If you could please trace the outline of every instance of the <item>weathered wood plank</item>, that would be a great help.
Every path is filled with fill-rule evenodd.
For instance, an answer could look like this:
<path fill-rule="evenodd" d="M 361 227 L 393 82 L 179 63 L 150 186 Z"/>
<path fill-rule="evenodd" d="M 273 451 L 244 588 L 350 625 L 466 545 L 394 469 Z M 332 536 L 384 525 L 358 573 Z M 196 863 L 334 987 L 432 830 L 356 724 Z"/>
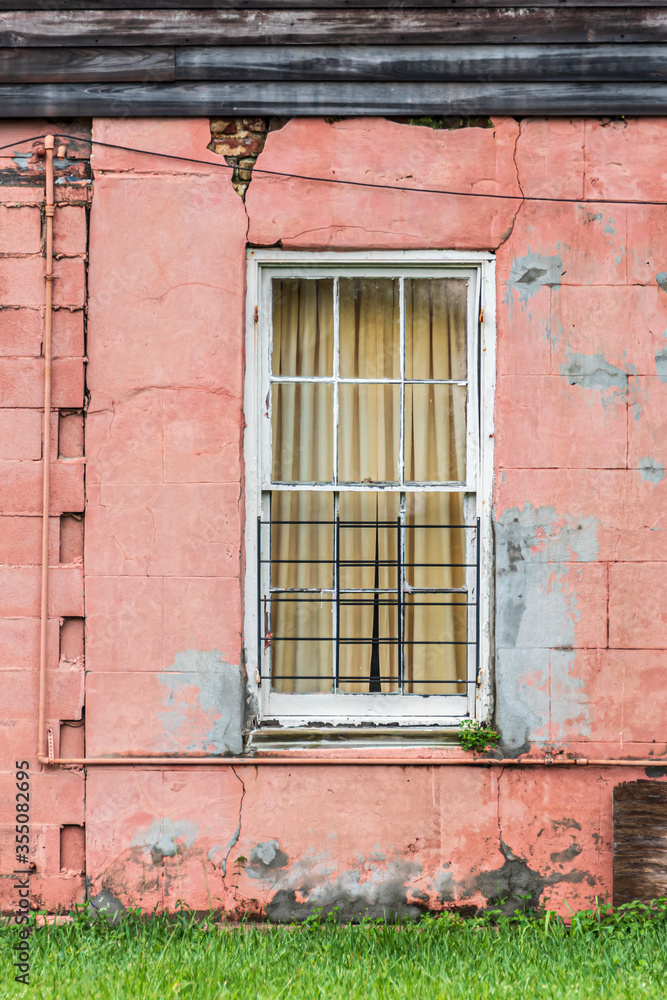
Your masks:
<path fill-rule="evenodd" d="M 173 49 L 118 48 L 88 49 L 62 47 L 58 48 L 16 49 L 0 49 L 0 82 L 8 83 L 75 82 L 154 81 L 174 81 L 175 57 Z"/>
<path fill-rule="evenodd" d="M 667 0 L 654 0 L 653 4 L 642 0 L 559 0 L 558 4 L 551 0 L 496 0 L 191 0 L 187 3 L 182 3 L 177 0 L 49 0 L 48 9 L 53 11 L 64 10 L 105 10 L 234 9 L 297 9 L 356 8 L 449 8 L 464 9 L 523 8 L 528 7 L 549 9 L 602 7 L 607 8 L 622 8 L 661 7 L 667 5 Z M 17 11 L 44 10 L 45 0 L 0 0 L 0 11 Z"/>
<path fill-rule="evenodd" d="M 316 115 L 495 115 L 663 115 L 667 106 L 667 83 L 590 84 L 574 83 L 499 83 L 490 88 L 487 83 L 276 83 L 269 87 L 262 83 L 206 83 L 126 84 L 32 84 L 0 85 L 0 117 L 42 116 L 47 117 L 109 115 L 117 116 L 224 115 L 230 114 L 303 116 Z"/>
<path fill-rule="evenodd" d="M 343 10 L 339 9 L 277 10 L 136 10 L 7 12 L 0 14 L 0 47 L 49 47 L 62 46 L 84 47 L 141 45 L 145 46 L 258 44 L 273 45 L 296 44 L 485 44 L 656 42 L 667 41 L 667 7 L 645 8 L 561 8 L 427 9 Z"/>
<path fill-rule="evenodd" d="M 458 81 L 462 82 L 565 81 L 667 81 L 667 45 L 607 45 L 594 46 L 553 45 L 549 46 L 447 46 L 425 45 L 375 46 L 253 46 L 197 47 L 176 49 L 175 79 L 180 80 L 315 81 Z M 36 59 L 41 50 L 35 49 Z"/>
<path fill-rule="evenodd" d="M 654 781 L 642 780 L 636 782 L 620 784 L 613 791 L 613 827 L 614 831 L 613 866 L 613 901 L 615 906 L 635 900 L 646 900 L 667 895 L 667 784 Z"/>

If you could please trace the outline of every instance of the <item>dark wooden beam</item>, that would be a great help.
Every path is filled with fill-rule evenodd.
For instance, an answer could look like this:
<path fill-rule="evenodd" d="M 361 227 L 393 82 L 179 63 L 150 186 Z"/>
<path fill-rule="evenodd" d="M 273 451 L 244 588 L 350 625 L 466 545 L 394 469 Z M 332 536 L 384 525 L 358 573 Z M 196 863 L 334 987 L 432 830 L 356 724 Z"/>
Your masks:
<path fill-rule="evenodd" d="M 175 53 L 173 49 L 146 48 L 136 47 L 120 49 L 114 48 L 60 48 L 15 49 L 0 49 L 0 83 L 45 83 L 138 81 L 143 82 L 173 81 L 175 77 Z"/>
<path fill-rule="evenodd" d="M 610 45 L 573 45 L 471 46 L 406 45 L 388 46 L 241 46 L 180 48 L 175 50 L 175 76 L 176 80 L 325 81 L 331 80 L 380 82 L 403 81 L 479 82 L 558 81 L 582 82 L 658 81 L 667 80 L 667 45 Z M 36 62 L 42 50 L 34 49 Z M 52 77 L 54 81 L 68 78 Z"/>
<path fill-rule="evenodd" d="M 667 895 L 667 784 L 655 781 L 640 780 L 632 783 L 624 783 L 615 787 L 613 794 L 613 904 L 616 906 L 636 900 L 649 900 Z"/>
<path fill-rule="evenodd" d="M 484 0 L 191 0 L 187 4 L 176 0 L 48 0 L 48 9 L 52 11 L 85 10 L 95 11 L 112 10 L 148 10 L 275 9 L 307 9 L 311 10 L 331 8 L 351 9 L 360 8 L 392 9 L 429 8 L 484 9 L 503 8 L 512 9 L 529 7 L 558 9 L 569 8 L 659 8 L 667 5 L 667 0 L 655 0 L 652 4 L 642 0 L 541 0 Z M 44 0 L 0 0 L 0 11 L 20 11 L 43 10 L 46 5 Z"/>
<path fill-rule="evenodd" d="M 0 86 L 0 117 L 131 116 L 262 115 L 308 116 L 399 115 L 556 115 L 569 116 L 664 115 L 667 104 L 667 83 L 592 84 L 568 83 L 487 84 L 483 83 L 276 83 L 269 87 L 262 83 L 203 83 L 162 84 L 23 84 Z"/>
<path fill-rule="evenodd" d="M 469 44 L 655 43 L 667 40 L 667 7 L 647 8 L 522 8 L 454 9 L 446 8 L 341 10 L 337 9 L 243 10 L 126 10 L 5 12 L 0 15 L 0 47 L 91 47 L 223 45 L 348 44 Z"/>

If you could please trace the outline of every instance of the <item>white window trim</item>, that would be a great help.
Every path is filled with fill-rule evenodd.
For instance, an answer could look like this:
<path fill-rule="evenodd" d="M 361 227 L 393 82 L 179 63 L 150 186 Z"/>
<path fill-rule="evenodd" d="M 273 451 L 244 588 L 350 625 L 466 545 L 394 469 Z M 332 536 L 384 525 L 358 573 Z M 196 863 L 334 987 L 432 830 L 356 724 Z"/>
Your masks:
<path fill-rule="evenodd" d="M 494 404 L 496 373 L 496 299 L 494 254 L 478 251 L 301 251 L 248 249 L 247 255 L 246 359 L 244 401 L 245 421 L 244 444 L 246 521 L 245 534 L 244 642 L 249 697 L 258 707 L 259 721 L 288 728 L 322 724 L 346 726 L 367 724 L 414 727 L 427 726 L 457 727 L 463 717 L 488 719 L 492 711 L 491 655 L 493 616 L 493 543 L 491 518 L 494 468 Z M 480 525 L 480 565 L 484 568 L 477 583 L 480 619 L 478 684 L 468 688 L 468 695 L 395 696 L 388 694 L 308 695 L 272 693 L 269 707 L 266 686 L 260 685 L 257 649 L 257 609 L 259 581 L 257 577 L 257 519 L 261 512 L 260 452 L 261 416 L 265 408 L 267 386 L 261 334 L 262 312 L 263 270 L 284 269 L 291 277 L 301 265 L 312 276 L 312 268 L 356 267 L 365 277 L 372 268 L 388 269 L 441 267 L 474 269 L 477 273 L 480 310 L 478 390 L 481 400 L 478 434 L 480 457 L 467 467 L 476 470 L 476 480 L 449 488 L 459 490 L 474 489 Z M 444 698 L 451 714 L 442 715 Z M 362 711 L 358 698 L 364 698 Z"/>

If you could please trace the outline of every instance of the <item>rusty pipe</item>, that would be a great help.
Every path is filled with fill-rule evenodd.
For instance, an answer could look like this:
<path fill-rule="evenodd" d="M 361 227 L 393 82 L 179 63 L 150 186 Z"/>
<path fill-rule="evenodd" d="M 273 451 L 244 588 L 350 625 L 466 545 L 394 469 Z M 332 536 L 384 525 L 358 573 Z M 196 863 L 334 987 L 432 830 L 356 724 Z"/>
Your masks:
<path fill-rule="evenodd" d="M 46 258 L 45 281 L 44 379 L 43 489 L 42 512 L 41 591 L 38 734 L 38 760 L 42 761 L 46 754 L 45 702 L 46 696 L 46 678 L 48 643 L 49 563 L 50 466 L 51 438 L 52 354 L 53 269 L 53 225 L 55 208 L 54 199 L 54 178 L 53 161 L 55 140 L 53 135 L 47 135 L 44 140 L 46 161 L 45 206 L 45 252 Z"/>
<path fill-rule="evenodd" d="M 440 757 L 433 758 L 413 757 L 379 757 L 351 756 L 341 757 L 280 755 L 249 757 L 214 757 L 192 756 L 173 757 L 139 756 L 124 756 L 104 758 L 51 758 L 38 755 L 39 763 L 52 765 L 93 766 L 126 765 L 165 767 L 191 765 L 208 766 L 213 765 L 234 766 L 247 765 L 254 766 L 262 764 L 271 765 L 352 765 L 439 766 L 451 765 L 464 766 L 476 765 L 487 766 L 627 766 L 645 767 L 665 764 L 666 760 L 659 758 L 635 759 L 604 759 L 576 758 L 554 759 L 549 757 L 533 758 L 522 758 Z"/>

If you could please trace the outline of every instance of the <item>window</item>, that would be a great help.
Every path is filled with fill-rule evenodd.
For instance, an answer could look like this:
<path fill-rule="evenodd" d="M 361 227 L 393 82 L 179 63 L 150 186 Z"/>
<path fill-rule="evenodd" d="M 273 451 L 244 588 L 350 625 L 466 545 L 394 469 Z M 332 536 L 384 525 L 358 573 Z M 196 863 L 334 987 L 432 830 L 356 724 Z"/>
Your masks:
<path fill-rule="evenodd" d="M 490 448 L 493 383 L 493 257 L 488 254 L 389 252 L 309 254 L 279 251 L 250 251 L 246 408 L 247 533 L 246 651 L 257 685 L 262 718 L 283 724 L 375 722 L 414 725 L 454 724 L 463 717 L 476 715 L 488 694 L 489 566 L 488 514 L 491 473 Z"/>

